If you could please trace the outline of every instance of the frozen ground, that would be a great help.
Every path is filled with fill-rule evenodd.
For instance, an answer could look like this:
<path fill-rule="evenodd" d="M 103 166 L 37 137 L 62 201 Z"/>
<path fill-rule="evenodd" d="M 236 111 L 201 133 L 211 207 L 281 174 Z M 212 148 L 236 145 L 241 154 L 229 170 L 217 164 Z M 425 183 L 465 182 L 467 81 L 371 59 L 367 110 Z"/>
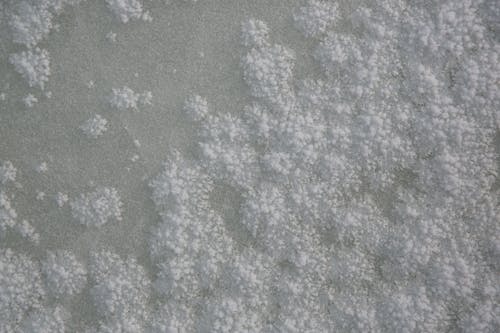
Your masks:
<path fill-rule="evenodd" d="M 444 332 L 500 332 L 500 185 L 498 177 L 500 145 L 500 6 L 496 0 L 338 0 L 4 0 L 0 6 L 0 333 L 23 332 Z"/>

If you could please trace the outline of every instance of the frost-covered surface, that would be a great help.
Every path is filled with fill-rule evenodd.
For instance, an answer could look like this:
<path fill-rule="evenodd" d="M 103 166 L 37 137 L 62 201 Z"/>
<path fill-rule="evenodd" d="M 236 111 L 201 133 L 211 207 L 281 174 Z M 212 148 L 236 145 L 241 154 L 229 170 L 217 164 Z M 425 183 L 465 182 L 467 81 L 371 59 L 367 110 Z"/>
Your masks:
<path fill-rule="evenodd" d="M 42 271 L 47 289 L 53 295 L 57 297 L 70 296 L 79 293 L 83 288 L 87 279 L 86 275 L 87 273 L 85 268 L 70 251 L 66 251 L 49 252 L 46 259 L 42 262 Z"/>
<path fill-rule="evenodd" d="M 109 219 L 121 220 L 122 204 L 120 197 L 116 189 L 107 187 L 98 187 L 93 192 L 83 193 L 78 197 L 74 199 L 70 202 L 72 215 L 78 223 L 88 226 L 100 226 L 106 223 Z"/>
<path fill-rule="evenodd" d="M 205 1 L 183 0 L 10 0 L 0 2 L 0 53 L 4 62 L 0 84 L 0 333 L 29 332 L 141 333 L 194 332 L 500 332 L 500 183 L 498 178 L 500 125 L 500 7 L 497 0 L 402 1 L 264 0 Z"/>

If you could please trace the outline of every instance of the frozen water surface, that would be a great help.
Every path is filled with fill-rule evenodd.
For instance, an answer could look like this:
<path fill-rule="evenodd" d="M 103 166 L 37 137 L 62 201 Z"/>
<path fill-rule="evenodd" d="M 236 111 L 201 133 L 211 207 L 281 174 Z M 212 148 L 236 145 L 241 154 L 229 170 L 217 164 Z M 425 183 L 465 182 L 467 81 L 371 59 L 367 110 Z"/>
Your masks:
<path fill-rule="evenodd" d="M 30 332 L 500 332 L 500 190 L 498 177 L 500 145 L 500 5 L 494 0 L 365 1 L 303 0 L 4 0 L 0 10 L 0 333 Z"/>

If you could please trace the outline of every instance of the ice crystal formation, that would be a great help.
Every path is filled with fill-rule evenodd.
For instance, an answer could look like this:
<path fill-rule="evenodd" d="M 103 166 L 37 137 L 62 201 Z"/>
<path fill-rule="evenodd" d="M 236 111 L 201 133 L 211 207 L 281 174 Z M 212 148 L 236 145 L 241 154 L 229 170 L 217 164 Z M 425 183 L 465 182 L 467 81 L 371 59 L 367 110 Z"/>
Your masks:
<path fill-rule="evenodd" d="M 308 0 L 278 1 L 9 0 L 0 3 L 1 46 L 5 72 L 0 83 L 0 333 L 33 332 L 136 333 L 207 332 L 500 332 L 500 197 L 498 176 L 500 125 L 500 7 L 497 0 L 406 1 L 402 0 L 363 1 Z"/>
<path fill-rule="evenodd" d="M 95 139 L 102 135 L 107 129 L 108 121 L 104 118 L 98 114 L 84 122 L 80 127 L 80 128 L 84 134 L 91 138 Z"/>
<path fill-rule="evenodd" d="M 152 105 L 152 94 L 150 91 L 146 91 L 142 94 L 136 93 L 131 89 L 126 86 L 122 88 L 112 88 L 112 95 L 110 98 L 110 104 L 115 108 L 120 110 L 131 109 L 137 109 L 138 105 Z"/>
<path fill-rule="evenodd" d="M 72 215 L 78 223 L 88 226 L 101 226 L 113 218 L 118 221 L 121 220 L 122 205 L 123 205 L 116 189 L 107 187 L 99 187 L 91 192 L 81 194 L 81 195 L 70 202 Z"/>

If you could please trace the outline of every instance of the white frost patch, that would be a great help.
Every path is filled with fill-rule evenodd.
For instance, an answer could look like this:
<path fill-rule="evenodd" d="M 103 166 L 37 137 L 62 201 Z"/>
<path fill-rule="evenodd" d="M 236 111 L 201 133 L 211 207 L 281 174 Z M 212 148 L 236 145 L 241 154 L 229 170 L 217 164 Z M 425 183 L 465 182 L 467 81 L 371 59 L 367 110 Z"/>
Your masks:
<path fill-rule="evenodd" d="M 208 104 L 206 100 L 202 97 L 198 95 L 194 95 L 189 97 L 185 100 L 184 106 L 184 110 L 189 116 L 198 121 L 202 120 L 208 113 Z"/>
<path fill-rule="evenodd" d="M 306 6 L 300 7 L 294 16 L 294 20 L 296 25 L 303 33 L 307 37 L 311 37 L 325 33 L 328 28 L 337 20 L 337 4 L 329 1 L 309 0 Z"/>
<path fill-rule="evenodd" d="M 122 203 L 116 189 L 107 187 L 98 187 L 95 191 L 83 194 L 82 194 L 77 198 L 70 202 L 72 216 L 81 224 L 88 226 L 101 226 L 113 218 L 119 221 L 121 220 L 122 207 Z"/>
<path fill-rule="evenodd" d="M 50 31 L 53 27 L 52 21 L 53 15 L 49 7 L 49 1 L 38 1 L 20 0 L 15 6 L 9 20 L 9 25 L 13 35 L 13 41 L 30 47 L 35 45 L 42 39 L 47 36 Z"/>
<path fill-rule="evenodd" d="M 10 228 L 14 227 L 16 223 L 17 215 L 16 211 L 12 206 L 9 198 L 5 192 L 1 191 L 0 194 L 0 229 L 3 233 L 8 227 Z"/>
<path fill-rule="evenodd" d="M 108 121 L 104 118 L 98 114 L 95 115 L 95 116 L 89 119 L 83 123 L 80 127 L 80 128 L 84 134 L 90 138 L 96 139 L 97 138 L 103 134 L 107 129 L 107 127 Z"/>
<path fill-rule="evenodd" d="M 241 37 L 242 44 L 247 47 L 257 46 L 261 47 L 269 43 L 269 32 L 270 30 L 266 23 L 260 20 L 250 19 L 242 24 Z"/>
<path fill-rule="evenodd" d="M 44 173 L 48 171 L 48 166 L 47 162 L 43 162 L 41 163 L 35 168 L 38 173 Z"/>
<path fill-rule="evenodd" d="M 126 23 L 132 20 L 137 20 L 141 19 L 145 21 L 151 21 L 151 17 L 149 12 L 143 10 L 143 6 L 141 2 L 137 0 L 106 0 L 107 5 L 108 7 L 118 19 L 120 19 L 122 23 Z"/>
<path fill-rule="evenodd" d="M 117 38 L 117 34 L 115 32 L 111 31 L 109 31 L 106 35 L 106 39 L 112 43 L 115 43 L 117 39 L 115 38 Z"/>
<path fill-rule="evenodd" d="M 55 200 L 57 204 L 60 208 L 64 206 L 65 204 L 69 199 L 67 194 L 60 192 L 58 192 L 55 196 Z"/>
<path fill-rule="evenodd" d="M 42 273 L 45 284 L 52 295 L 56 297 L 70 296 L 79 293 L 85 285 L 87 280 L 87 273 L 85 268 L 77 259 L 74 254 L 68 251 L 60 250 L 55 252 L 49 252 L 46 259 L 42 263 Z"/>
<path fill-rule="evenodd" d="M 38 87 L 43 90 L 45 84 L 48 80 L 50 75 L 50 64 L 48 51 L 40 48 L 36 48 L 33 50 L 28 50 L 13 54 L 9 58 L 10 62 L 14 65 L 16 71 L 21 74 L 23 78 L 27 81 L 30 87 Z"/>
<path fill-rule="evenodd" d="M 40 308 L 42 300 L 45 294 L 43 290 L 39 266 L 27 256 L 23 254 L 16 254 L 10 249 L 0 249 L 0 256 L 0 332 L 6 332 L 8 333 L 19 332 L 18 324 L 21 322 L 25 312 L 31 309 Z"/>
<path fill-rule="evenodd" d="M 23 98 L 23 102 L 26 107 L 31 108 L 38 102 L 38 100 L 34 95 L 30 93 Z"/>
<path fill-rule="evenodd" d="M 131 109 L 137 109 L 139 105 L 152 105 L 152 94 L 150 91 L 146 91 L 141 94 L 135 92 L 127 86 L 122 87 L 124 88 L 112 88 L 112 94 L 110 98 L 110 104 L 115 108 L 120 110 Z"/>
<path fill-rule="evenodd" d="M 90 291 L 94 303 L 103 322 L 104 332 L 121 332 L 123 328 L 130 332 L 144 332 L 141 323 L 148 317 L 147 308 L 147 303 L 149 298 L 150 282 L 143 267 L 138 264 L 136 260 L 132 258 L 122 259 L 115 253 L 108 251 L 102 251 L 91 254 L 90 271 L 92 280 L 95 284 Z"/>
<path fill-rule="evenodd" d="M 0 165 L 0 184 L 5 184 L 9 182 L 14 182 L 16 178 L 17 170 L 10 161 L 6 161 Z"/>
<path fill-rule="evenodd" d="M 40 235 L 32 225 L 31 223 L 26 220 L 24 220 L 19 223 L 16 224 L 14 230 L 15 230 L 25 239 L 34 243 L 34 244 L 38 244 L 40 239 Z"/>
<path fill-rule="evenodd" d="M 293 103 L 293 97 L 291 81 L 294 65 L 295 56 L 293 51 L 280 45 L 270 45 L 262 42 L 261 32 L 253 32 L 250 34 L 246 31 L 249 25 L 255 25 L 248 22 L 243 24 L 243 32 L 244 40 L 247 35 L 246 39 L 252 42 L 252 47 L 242 60 L 243 74 L 253 97 L 261 98 L 268 103 L 274 106 L 278 106 L 284 108 L 289 108 Z M 259 26 L 257 31 L 264 29 Z"/>

